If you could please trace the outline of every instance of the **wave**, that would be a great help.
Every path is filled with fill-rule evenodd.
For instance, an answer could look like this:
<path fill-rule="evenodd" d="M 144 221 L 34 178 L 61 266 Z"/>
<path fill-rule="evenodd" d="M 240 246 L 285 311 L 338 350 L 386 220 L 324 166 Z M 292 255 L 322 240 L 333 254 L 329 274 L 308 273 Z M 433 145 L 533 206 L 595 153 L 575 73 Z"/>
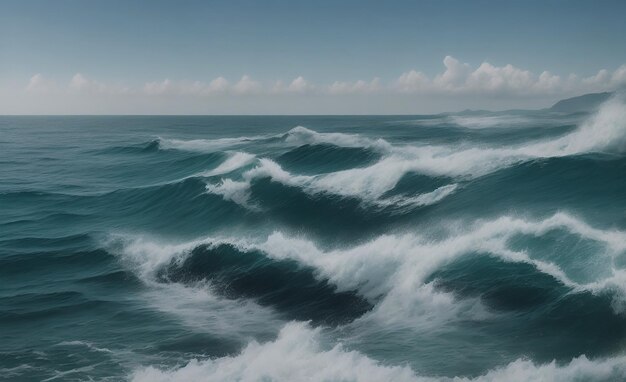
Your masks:
<path fill-rule="evenodd" d="M 459 115 L 455 116 L 448 116 L 449 120 L 456 125 L 472 129 L 494 128 L 497 127 L 501 128 L 524 127 L 529 125 L 529 123 L 535 121 L 531 118 L 519 115 L 480 115 L 468 116 Z"/>
<path fill-rule="evenodd" d="M 142 143 L 129 145 L 125 146 L 119 146 L 109 147 L 105 149 L 95 150 L 95 153 L 110 154 L 137 154 L 150 153 L 155 152 L 159 150 L 160 143 L 160 139 L 154 139 L 150 141 Z"/>
<path fill-rule="evenodd" d="M 164 381 L 172 382 L 179 381 L 272 381 L 276 382 L 301 380 L 320 381 L 337 381 L 376 382 L 380 381 L 411 382 L 476 382 L 533 381 L 548 380 L 557 382 L 579 380 L 612 381 L 626 378 L 626 356 L 618 356 L 610 358 L 591 360 L 583 355 L 573 359 L 567 364 L 558 365 L 555 361 L 545 364 L 537 364 L 525 359 L 518 359 L 504 367 L 497 368 L 475 378 L 459 376 L 452 378 L 420 375 L 407 366 L 385 365 L 357 351 L 345 348 L 341 343 L 331 346 L 325 345 L 321 329 L 312 329 L 303 323 L 289 323 L 282 328 L 276 340 L 262 344 L 255 341 L 249 343 L 238 355 L 208 360 L 192 360 L 184 366 L 168 370 L 162 370 L 152 367 L 136 369 L 130 377 L 134 382 L 149 381 L 153 382 Z"/>
<path fill-rule="evenodd" d="M 357 167 L 361 167 L 373 164 L 381 158 L 381 153 L 367 148 L 355 147 L 340 147 L 330 144 L 305 144 L 292 149 L 277 157 L 276 161 L 287 170 L 293 172 L 313 175 L 332 172 Z"/>
<path fill-rule="evenodd" d="M 163 280 L 159 272 L 174 261 L 181 265 L 184 257 L 178 256 L 193 248 L 201 245 L 201 241 L 172 245 L 151 241 L 143 237 L 130 237 L 113 235 L 106 239 L 104 243 L 111 253 L 116 254 L 125 268 L 134 273 L 148 288 L 139 296 L 154 309 L 178 318 L 184 325 L 194 330 L 212 334 L 218 334 L 222 337 L 241 341 L 254 336 L 271 336 L 282 322 L 271 309 L 267 309 L 248 299 L 235 299 L 222 297 L 215 290 L 215 286 L 208 280 L 198 280 L 186 283 Z"/>
<path fill-rule="evenodd" d="M 383 195 L 392 190 L 404 176 L 410 173 L 419 173 L 434 177 L 475 178 L 512 165 L 532 160 L 584 154 L 592 152 L 605 153 L 622 153 L 626 147 L 626 108 L 620 99 L 612 99 L 604 104 L 596 114 L 574 131 L 558 138 L 530 143 L 525 145 L 501 148 L 445 146 L 393 146 L 383 139 L 373 140 L 350 134 L 334 133 L 318 133 L 302 127 L 295 128 L 286 134 L 285 141 L 300 144 L 332 144 L 345 147 L 360 147 L 375 148 L 384 154 L 380 160 L 371 165 L 315 175 L 292 175 L 271 159 L 260 158 L 256 167 L 243 174 L 243 180 L 222 180 L 221 184 L 208 186 L 208 192 L 221 195 L 244 206 L 250 207 L 248 200 L 250 182 L 255 179 L 267 178 L 285 185 L 300 188 L 310 194 L 329 194 L 347 197 L 357 197 L 371 204 L 386 205 L 394 203 L 398 206 L 423 205 L 439 202 L 442 198 L 432 198 L 426 195 L 417 195 L 380 200 Z M 444 190 L 434 191 L 436 195 L 450 195 L 455 189 L 454 184 L 449 184 Z M 249 164 L 251 159 L 247 157 L 245 164 Z"/>
<path fill-rule="evenodd" d="M 283 323 L 282 319 L 271 309 L 261 306 L 252 300 L 243 298 L 233 299 L 222 296 L 215 291 L 215 286 L 208 282 L 203 281 L 184 284 L 177 282 L 161 282 L 153 278 L 144 278 L 143 282 L 148 287 L 139 297 L 153 309 L 175 318 L 186 327 L 196 332 L 207 333 L 213 336 L 218 336 L 225 340 L 231 340 L 242 342 L 253 337 L 268 337 L 273 336 Z"/>
<path fill-rule="evenodd" d="M 269 306 L 290 319 L 307 320 L 328 325 L 336 325 L 340 323 L 352 321 L 370 309 L 371 305 L 351 291 L 337 292 L 335 287 L 322 278 L 315 277 L 315 270 L 297 263 L 289 259 L 282 260 L 270 259 L 260 252 L 252 250 L 243 252 L 230 245 L 202 245 L 194 248 L 184 260 L 169 264 L 159 272 L 159 279 L 166 283 L 173 282 L 186 284 L 209 281 L 216 292 L 223 296 L 234 299 L 242 298 L 251 299 L 263 306 Z"/>
<path fill-rule="evenodd" d="M 329 144 L 341 147 L 352 148 L 369 148 L 378 150 L 382 152 L 388 152 L 392 150 L 392 145 L 384 139 L 372 139 L 361 136 L 357 134 L 335 133 L 320 133 L 302 126 L 298 126 L 288 131 L 283 137 L 285 141 L 290 144 L 299 146 L 308 144 L 313 145 Z"/>
<path fill-rule="evenodd" d="M 611 294 L 613 309 L 619 313 L 626 311 L 626 271 L 613 264 L 626 250 L 626 233 L 619 231 L 599 230 L 567 214 L 559 213 L 543 220 L 535 221 L 509 217 L 469 224 L 474 229 L 464 230 L 453 225 L 447 228 L 448 234 L 441 239 L 425 234 L 384 235 L 351 248 L 326 251 L 320 249 L 311 241 L 275 232 L 264 240 L 245 238 L 209 238 L 176 245 L 164 245 L 135 239 L 126 243 L 122 252 L 129 258 L 138 259 L 144 274 L 155 274 L 169 264 L 183 264 L 193 252 L 202 246 L 213 248 L 225 245 L 234 248 L 242 254 L 259 252 L 276 261 L 294 261 L 303 266 L 314 269 L 316 277 L 321 281 L 326 280 L 336 286 L 339 293 L 355 291 L 375 305 L 369 316 L 390 326 L 409 323 L 413 327 L 436 324 L 459 317 L 459 313 L 475 315 L 479 320 L 486 312 L 472 300 L 459 301 L 450 293 L 438 289 L 436 281 L 429 279 L 436 271 L 462 257 L 485 254 L 506 262 L 528 264 L 541 273 L 549 276 L 574 293 Z M 610 275 L 589 276 L 596 281 L 585 283 L 573 281 L 567 271 L 551 260 L 522 250 L 510 249 L 510 242 L 517 234 L 541 236 L 563 229 L 567 234 L 598 243 L 605 249 L 592 255 L 607 265 Z"/>
<path fill-rule="evenodd" d="M 270 256 L 278 259 L 291 258 L 317 269 L 341 290 L 357 290 L 364 296 L 373 301 L 383 296 L 372 313 L 385 321 L 402 317 L 420 317 L 429 321 L 442 319 L 443 315 L 455 316 L 459 309 L 466 309 L 448 295 L 437 292 L 427 278 L 439 268 L 461 256 L 479 253 L 485 253 L 505 261 L 530 264 L 540 272 L 549 275 L 575 292 L 588 291 L 595 293 L 612 292 L 614 296 L 614 310 L 621 312 L 625 309 L 626 293 L 623 270 L 612 267 L 612 276 L 587 284 L 575 283 L 557 264 L 534 257 L 522 251 L 514 251 L 508 248 L 508 240 L 517 234 L 541 235 L 556 229 L 564 229 L 579 237 L 597 241 L 607 246 L 608 256 L 603 260 L 609 262 L 626 248 L 626 233 L 615 231 L 599 231 L 568 215 L 561 213 L 537 222 L 508 217 L 476 224 L 477 229 L 452 233 L 445 239 L 433 242 L 431 238 L 407 234 L 402 236 L 386 235 L 350 249 L 326 252 L 319 250 L 311 241 L 289 238 L 280 233 L 273 234 L 259 247 Z"/>
<path fill-rule="evenodd" d="M 198 152 L 212 152 L 219 150 L 261 141 L 274 141 L 278 139 L 291 146 L 330 144 L 341 147 L 354 148 L 370 148 L 382 151 L 389 151 L 392 147 L 388 142 L 383 139 L 370 139 L 355 134 L 333 133 L 322 133 L 311 130 L 301 126 L 296 126 L 286 133 L 275 135 L 263 135 L 247 137 L 233 137 L 210 139 L 198 139 L 186 140 L 163 138 L 159 137 L 157 140 L 159 148 L 165 150 L 178 150 Z"/>
<path fill-rule="evenodd" d="M 340 147 L 373 149 L 385 155 L 380 161 L 364 169 L 353 169 L 354 175 L 369 174 L 384 170 L 392 178 L 398 179 L 407 172 L 417 172 L 432 175 L 465 176 L 477 177 L 510 165 L 528 160 L 576 155 L 593 152 L 604 153 L 622 153 L 626 148 L 626 108 L 622 99 L 615 97 L 603 103 L 598 112 L 585 121 L 575 130 L 561 137 L 515 146 L 494 148 L 486 146 L 428 145 L 420 146 L 394 145 L 383 139 L 374 139 L 363 137 L 357 134 L 335 133 L 322 133 L 298 126 L 281 135 L 211 139 L 180 140 L 159 138 L 160 148 L 196 151 L 212 151 L 263 140 L 281 138 L 287 145 L 334 145 Z"/>
<path fill-rule="evenodd" d="M 431 146 L 406 150 L 411 158 L 397 161 L 395 171 L 405 169 L 433 174 L 464 176 L 479 176 L 507 166 L 527 160 L 577 155 L 594 152 L 603 153 L 622 153 L 626 147 L 626 107 L 620 99 L 615 98 L 608 101 L 600 108 L 598 112 L 572 132 L 558 138 L 526 144 L 521 146 L 504 148 L 488 148 L 474 147 L 466 149 L 442 146 Z"/>
<path fill-rule="evenodd" d="M 209 193 L 222 196 L 224 200 L 233 202 L 255 212 L 262 210 L 259 206 L 249 201 L 251 195 L 249 182 L 234 181 L 230 179 L 223 179 L 217 184 L 207 184 L 206 191 Z"/>
<path fill-rule="evenodd" d="M 435 204 L 442 200 L 456 191 L 458 184 L 450 184 L 436 188 L 433 191 L 408 197 L 403 195 L 398 195 L 376 200 L 375 204 L 382 208 L 390 208 L 402 211 L 416 207 L 421 207 Z"/>
<path fill-rule="evenodd" d="M 315 175 L 294 175 L 286 171 L 278 164 L 270 159 L 261 158 L 258 165 L 244 173 L 240 182 L 230 179 L 222 179 L 220 184 L 207 184 L 207 192 L 222 195 L 224 199 L 233 201 L 245 207 L 253 206 L 249 201 L 251 184 L 254 180 L 268 178 L 283 185 L 298 188 L 311 195 L 317 195 L 324 194 L 358 198 L 366 203 L 381 207 L 387 207 L 394 206 L 400 209 L 410 207 L 423 206 L 436 203 L 453 193 L 458 185 L 452 184 L 441 187 L 424 194 L 410 196 L 398 195 L 384 199 L 383 196 L 394 188 L 405 174 L 405 171 L 388 171 L 389 163 L 392 159 L 385 159 L 370 167 L 339 171 L 327 174 Z"/>
<path fill-rule="evenodd" d="M 248 165 L 252 163 L 256 157 L 251 154 L 243 152 L 234 152 L 223 162 L 215 168 L 211 170 L 199 173 L 192 176 L 200 176 L 209 177 L 213 176 L 226 174 L 239 169 Z"/>
<path fill-rule="evenodd" d="M 449 146 L 397 147 L 390 154 L 369 169 L 374 170 L 378 167 L 397 179 L 406 172 L 416 172 L 429 175 L 463 177 L 478 177 L 509 166 L 530 160 L 596 153 L 618 154 L 624 152 L 626 141 L 626 107 L 620 100 L 614 99 L 604 104 L 597 113 L 572 132 L 558 138 L 528 143 L 524 145 L 498 148 L 480 146 L 476 147 Z M 368 169 L 355 169 L 354 174 L 367 173 Z"/>
<path fill-rule="evenodd" d="M 214 152 L 220 150 L 269 138 L 266 136 L 254 136 L 252 137 L 234 137 L 211 139 L 198 139 L 186 140 L 162 138 L 158 137 L 159 148 L 163 150 L 177 150 L 197 152 Z"/>

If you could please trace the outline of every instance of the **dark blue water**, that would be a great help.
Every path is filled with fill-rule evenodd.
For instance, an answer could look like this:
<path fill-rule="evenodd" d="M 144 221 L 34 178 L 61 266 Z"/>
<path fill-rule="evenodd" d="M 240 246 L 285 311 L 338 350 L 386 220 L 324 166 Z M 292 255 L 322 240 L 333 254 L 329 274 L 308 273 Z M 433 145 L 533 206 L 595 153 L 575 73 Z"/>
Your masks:
<path fill-rule="evenodd" d="M 447 380 L 508 381 L 569 380 L 613 381 L 626 379 L 626 106 L 611 100 L 596 115 L 529 112 L 464 115 L 331 117 L 141 117 L 0 117 L 0 379 L 24 381 L 132 380 L 137 381 L 428 381 Z"/>

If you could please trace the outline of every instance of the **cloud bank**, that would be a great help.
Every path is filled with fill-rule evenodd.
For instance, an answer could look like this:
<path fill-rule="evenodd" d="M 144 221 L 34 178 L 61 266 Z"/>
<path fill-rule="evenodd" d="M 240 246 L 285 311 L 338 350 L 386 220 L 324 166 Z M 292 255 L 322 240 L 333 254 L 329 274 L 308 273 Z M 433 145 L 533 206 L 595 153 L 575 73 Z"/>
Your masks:
<path fill-rule="evenodd" d="M 430 97 L 441 99 L 471 100 L 508 99 L 512 102 L 522 99 L 556 99 L 589 92 L 608 91 L 626 86 L 626 63 L 612 71 L 602 69 L 592 76 L 584 77 L 573 74 L 563 76 L 544 71 L 538 74 L 512 65 L 497 66 L 485 61 L 476 67 L 450 56 L 443 58 L 443 71 L 433 76 L 414 69 L 402 73 L 394 79 L 384 81 L 377 77 L 353 81 L 336 81 L 329 83 L 313 83 L 302 76 L 291 79 L 272 81 L 259 81 L 245 74 L 238 79 L 229 80 L 221 76 L 210 80 L 177 80 L 165 79 L 147 82 L 141 85 L 134 85 L 96 80 L 77 72 L 69 81 L 48 77 L 42 73 L 35 74 L 20 88 L 0 88 L 3 98 L 9 99 L 19 93 L 21 100 L 32 100 L 33 113 L 37 113 L 37 106 L 52 98 L 65 97 L 69 99 L 80 96 L 85 101 L 90 98 L 95 102 L 102 102 L 107 98 L 121 97 L 136 103 L 148 104 L 156 99 L 164 100 L 176 98 L 194 99 L 198 102 L 220 99 L 234 102 L 246 98 L 263 98 L 266 102 L 273 98 L 277 103 L 286 98 L 353 98 L 370 98 L 394 100 Z M 11 110 L 0 110 L 9 114 Z"/>

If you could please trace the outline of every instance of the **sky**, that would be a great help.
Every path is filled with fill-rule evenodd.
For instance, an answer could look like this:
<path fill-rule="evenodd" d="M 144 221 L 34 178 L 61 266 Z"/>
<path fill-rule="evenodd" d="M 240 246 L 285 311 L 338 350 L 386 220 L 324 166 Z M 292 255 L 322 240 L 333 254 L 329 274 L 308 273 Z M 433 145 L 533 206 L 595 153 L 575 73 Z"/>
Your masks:
<path fill-rule="evenodd" d="M 70 0 L 0 0 L 0 114 L 420 114 L 471 109 L 543 108 L 560 99 L 591 92 L 610 91 L 626 86 L 626 0 L 461 1 L 277 0 L 252 1 Z"/>

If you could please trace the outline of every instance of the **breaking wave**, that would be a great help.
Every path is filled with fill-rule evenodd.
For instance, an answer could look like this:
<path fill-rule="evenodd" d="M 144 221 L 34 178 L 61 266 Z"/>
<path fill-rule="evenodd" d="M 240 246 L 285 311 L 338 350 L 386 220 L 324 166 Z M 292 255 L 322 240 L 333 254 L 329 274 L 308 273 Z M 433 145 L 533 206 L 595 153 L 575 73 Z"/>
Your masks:
<path fill-rule="evenodd" d="M 256 166 L 243 174 L 242 179 L 223 179 L 220 184 L 211 184 L 206 188 L 209 192 L 221 195 L 226 199 L 250 207 L 248 200 L 250 183 L 255 179 L 267 178 L 288 186 L 301 188 L 311 194 L 326 194 L 359 198 L 371 204 L 405 206 L 413 205 L 420 206 L 436 203 L 454 191 L 456 185 L 452 183 L 441 189 L 433 190 L 423 195 L 410 195 L 381 198 L 387 193 L 393 190 L 403 177 L 411 173 L 419 173 L 434 177 L 456 177 L 460 180 L 481 176 L 500 169 L 529 160 L 577 155 L 596 152 L 601 153 L 623 152 L 626 142 L 626 109 L 620 100 L 614 99 L 607 102 L 599 111 L 575 131 L 558 138 L 505 148 L 449 146 L 394 146 L 381 139 L 373 140 L 355 135 L 336 133 L 318 133 L 302 127 L 295 128 L 285 135 L 285 141 L 300 144 L 330 144 L 346 147 L 374 148 L 385 154 L 380 160 L 371 165 L 316 175 L 294 175 L 286 171 L 272 159 L 260 158 Z M 225 167 L 230 171 L 252 163 L 252 156 L 240 153 L 206 174 L 211 175 L 222 174 Z"/>
<path fill-rule="evenodd" d="M 142 274 L 153 274 L 172 264 L 182 264 L 194 251 L 203 246 L 213 250 L 225 245 L 238 250 L 230 256 L 247 256 L 256 250 L 274 261 L 296 261 L 299 265 L 313 268 L 320 282 L 327 280 L 336 286 L 338 292 L 356 292 L 376 305 L 370 315 L 386 322 L 401 319 L 414 320 L 418 318 L 425 324 L 442 321 L 468 309 L 449 294 L 436 288 L 436 281 L 429 279 L 436 271 L 462 257 L 484 254 L 506 262 L 527 264 L 535 268 L 537 272 L 548 275 L 573 293 L 588 292 L 595 294 L 609 293 L 612 297 L 614 310 L 620 314 L 626 307 L 626 271 L 615 264 L 626 249 L 626 233 L 619 231 L 607 231 L 596 229 L 567 214 L 559 213 L 543 220 L 535 221 L 506 217 L 484 222 L 472 223 L 476 228 L 469 230 L 450 229 L 449 235 L 439 239 L 417 234 L 385 235 L 352 248 L 324 251 L 309 240 L 291 237 L 277 231 L 264 240 L 239 238 L 209 238 L 176 245 L 166 245 L 134 239 L 125 244 L 123 251 L 126 257 L 138 263 Z M 570 235 L 597 243 L 600 249 L 595 255 L 595 261 L 605 263 L 605 268 L 599 271 L 590 267 L 586 283 L 574 281 L 568 272 L 550 259 L 531 251 L 512 249 L 511 241 L 519 235 L 541 236 L 557 231 L 562 235 Z M 583 262 L 585 253 L 574 254 Z M 207 252 L 204 256 L 216 256 Z"/>
<path fill-rule="evenodd" d="M 443 114 L 433 116 L 295 117 L 23 117 L 0 121 L 0 130 L 9 127 L 0 168 L 0 268 L 0 323 L 4 329 L 1 370 L 8 378 L 30 380 L 103 380 L 380 381 L 609 381 L 625 379 L 626 301 L 625 150 L 626 108 L 620 97 L 607 101 L 594 115 L 552 113 L 547 111 Z M 40 127 L 44 120 L 56 130 L 44 140 L 24 139 L 19 135 Z M 93 124 L 87 140 L 67 143 L 86 124 Z"/>
<path fill-rule="evenodd" d="M 330 346 L 324 344 L 320 329 L 312 329 L 302 323 L 290 323 L 282 328 L 276 340 L 262 344 L 255 342 L 249 343 L 241 353 L 235 356 L 208 360 L 193 360 L 179 368 L 166 370 L 150 367 L 135 370 L 131 377 L 133 382 L 220 381 L 265 381 L 284 382 L 298 380 L 376 382 L 380 381 L 413 382 L 493 382 L 516 381 L 520 382 L 545 381 L 564 382 L 590 380 L 599 381 L 614 381 L 626 378 L 626 357 L 616 357 L 604 359 L 591 360 L 583 355 L 564 364 L 553 362 L 545 364 L 537 364 L 525 359 L 519 359 L 503 367 L 495 369 L 475 378 L 459 377 L 454 378 L 421 376 L 407 366 L 385 365 L 356 351 L 345 348 L 342 344 Z"/>

